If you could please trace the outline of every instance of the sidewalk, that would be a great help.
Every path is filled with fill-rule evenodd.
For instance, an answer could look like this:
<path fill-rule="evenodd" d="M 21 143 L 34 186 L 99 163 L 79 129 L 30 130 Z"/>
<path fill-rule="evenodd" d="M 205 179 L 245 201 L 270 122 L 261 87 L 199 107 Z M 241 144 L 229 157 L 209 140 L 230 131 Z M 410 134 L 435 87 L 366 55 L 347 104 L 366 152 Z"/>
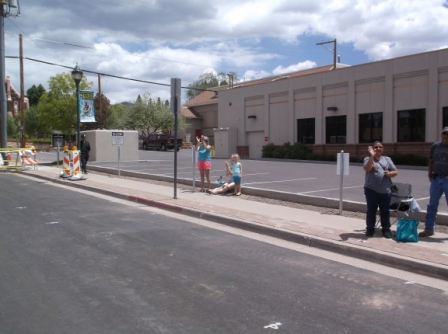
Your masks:
<path fill-rule="evenodd" d="M 174 188 L 98 174 L 86 174 L 84 180 L 70 181 L 59 178 L 60 168 L 40 166 L 38 170 L 27 170 L 23 174 L 70 186 L 104 194 L 215 222 L 259 233 L 361 259 L 432 277 L 448 280 L 448 234 L 437 233 L 431 238 L 420 238 L 419 243 L 399 243 L 392 239 L 383 239 L 379 230 L 375 237 L 367 239 L 364 235 L 365 229 L 364 220 L 292 208 L 247 200 L 233 196 L 222 196 L 177 189 L 177 199 L 173 199 Z"/>

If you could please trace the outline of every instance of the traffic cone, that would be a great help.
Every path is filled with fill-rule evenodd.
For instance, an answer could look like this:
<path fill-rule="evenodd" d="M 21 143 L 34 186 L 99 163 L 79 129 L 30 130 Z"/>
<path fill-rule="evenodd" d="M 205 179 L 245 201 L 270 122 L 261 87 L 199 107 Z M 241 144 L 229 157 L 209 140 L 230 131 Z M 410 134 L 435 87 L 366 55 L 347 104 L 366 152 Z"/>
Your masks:
<path fill-rule="evenodd" d="M 10 161 L 12 161 L 12 157 L 10 152 L 8 152 L 7 159 Z"/>

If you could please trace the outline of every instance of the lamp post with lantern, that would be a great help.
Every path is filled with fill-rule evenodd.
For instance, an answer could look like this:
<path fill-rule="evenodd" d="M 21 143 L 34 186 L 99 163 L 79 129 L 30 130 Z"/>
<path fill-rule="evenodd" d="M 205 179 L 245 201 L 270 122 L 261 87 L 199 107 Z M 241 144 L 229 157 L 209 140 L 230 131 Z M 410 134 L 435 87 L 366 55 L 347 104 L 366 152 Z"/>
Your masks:
<path fill-rule="evenodd" d="M 76 124 L 77 130 L 77 137 L 76 142 L 78 151 L 80 148 L 80 120 L 79 99 L 79 85 L 81 81 L 83 76 L 83 72 L 78 65 L 79 64 L 76 64 L 71 73 L 72 78 L 74 81 L 76 85 L 76 89 L 77 109 L 77 120 Z"/>

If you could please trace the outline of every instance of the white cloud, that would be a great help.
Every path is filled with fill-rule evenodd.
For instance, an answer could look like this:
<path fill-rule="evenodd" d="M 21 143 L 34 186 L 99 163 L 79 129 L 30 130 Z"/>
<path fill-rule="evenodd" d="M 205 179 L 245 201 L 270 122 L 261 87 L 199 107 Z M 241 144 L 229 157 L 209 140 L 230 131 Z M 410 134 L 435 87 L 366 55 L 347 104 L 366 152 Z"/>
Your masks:
<path fill-rule="evenodd" d="M 273 75 L 272 74 L 272 73 L 264 71 L 257 71 L 249 70 L 244 73 L 242 80 L 254 80 L 259 79 Z"/>
<path fill-rule="evenodd" d="M 276 75 L 298 71 L 299 71 L 316 67 L 317 65 L 315 62 L 307 60 L 308 61 L 298 63 L 293 65 L 291 65 L 285 68 L 283 66 L 279 66 L 277 67 L 273 70 L 273 74 Z"/>
<path fill-rule="evenodd" d="M 5 31 L 24 35 L 24 56 L 73 67 L 78 62 L 84 69 L 144 80 L 169 83 L 171 77 L 180 77 L 184 86 L 195 80 L 204 72 L 238 71 L 240 77 L 251 79 L 318 66 L 318 52 L 303 43 L 304 37 L 337 38 L 338 43 L 348 43 L 372 60 L 378 60 L 442 48 L 447 46 L 448 25 L 446 0 L 304 0 L 300 1 L 280 0 L 230 0 L 206 4 L 201 0 L 153 0 L 124 2 L 120 0 L 72 1 L 30 0 L 20 0 L 21 15 L 18 19 L 10 18 L 5 20 Z M 170 90 L 163 87 L 104 77 L 111 102 L 134 99 L 137 95 L 149 91 L 153 94 L 165 94 L 161 97 L 166 99 Z M 25 61 L 25 87 L 29 88 L 33 84 L 46 84 L 50 76 L 67 70 L 63 68 Z M 19 87 L 19 73 L 18 60 L 6 59 L 6 74 L 10 76 L 14 85 Z M 5 35 L 6 55 L 18 55 L 18 36 Z M 29 38 L 37 38 L 90 47 L 95 49 L 81 48 Z M 298 43 L 301 43 L 300 58 L 294 59 Z M 91 80 L 96 82 L 95 75 L 90 75 Z"/>

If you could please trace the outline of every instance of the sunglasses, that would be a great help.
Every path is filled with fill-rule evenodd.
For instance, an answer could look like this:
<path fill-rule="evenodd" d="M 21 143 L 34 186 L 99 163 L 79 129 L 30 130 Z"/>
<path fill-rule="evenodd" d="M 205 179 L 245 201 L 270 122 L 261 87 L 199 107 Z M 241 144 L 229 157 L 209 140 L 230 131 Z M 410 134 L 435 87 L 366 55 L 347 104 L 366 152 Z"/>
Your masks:
<path fill-rule="evenodd" d="M 381 149 L 384 147 L 380 146 L 374 146 L 375 149 Z"/>
<path fill-rule="evenodd" d="M 442 135 L 448 135 L 448 132 L 442 132 Z"/>

